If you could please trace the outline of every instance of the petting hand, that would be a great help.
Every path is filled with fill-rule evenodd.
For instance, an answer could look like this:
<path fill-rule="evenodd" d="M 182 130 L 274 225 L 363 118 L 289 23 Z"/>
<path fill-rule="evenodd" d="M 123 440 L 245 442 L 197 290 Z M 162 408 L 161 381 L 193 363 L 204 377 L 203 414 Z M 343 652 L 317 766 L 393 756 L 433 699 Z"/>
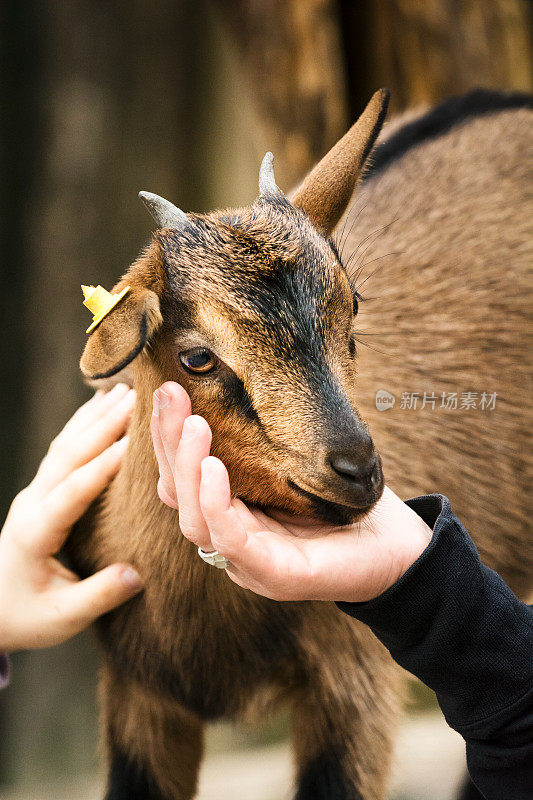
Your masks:
<path fill-rule="evenodd" d="M 387 488 L 380 500 L 365 518 L 351 525 L 337 527 L 312 520 L 302 520 L 274 511 L 271 516 L 231 497 L 228 474 L 221 460 L 210 456 L 211 432 L 207 422 L 199 416 L 191 416 L 191 402 L 184 389 L 176 383 L 167 382 L 155 392 L 151 431 L 160 471 L 158 490 L 160 499 L 172 508 L 179 509 L 180 528 L 186 537 L 206 551 L 216 550 L 232 563 L 227 570 L 229 577 L 238 585 L 275 600 L 306 600 L 367 601 L 381 594 L 401 577 L 427 547 L 433 533 L 422 519 Z"/>
<path fill-rule="evenodd" d="M 128 442 L 126 437 L 119 439 L 126 430 L 135 402 L 135 392 L 120 384 L 107 394 L 100 392 L 78 410 L 52 443 L 33 481 L 14 500 L 0 536 L 0 651 L 45 647 L 57 644 L 76 634 L 100 616 L 130 598 L 141 589 L 141 579 L 133 568 L 125 564 L 114 564 L 82 581 L 55 558 L 73 525 L 118 471 Z"/>

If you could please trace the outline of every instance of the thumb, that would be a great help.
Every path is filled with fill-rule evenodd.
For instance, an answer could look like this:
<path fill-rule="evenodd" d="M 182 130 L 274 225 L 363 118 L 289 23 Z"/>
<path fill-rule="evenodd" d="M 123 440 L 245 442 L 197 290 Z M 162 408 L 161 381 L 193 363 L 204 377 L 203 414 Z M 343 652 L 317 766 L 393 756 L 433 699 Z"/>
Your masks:
<path fill-rule="evenodd" d="M 125 564 L 113 564 L 85 579 L 62 589 L 58 593 L 55 606 L 60 616 L 59 626 L 63 625 L 66 637 L 73 635 L 87 627 L 100 616 L 114 609 L 138 593 L 143 587 L 142 579 L 132 566 Z"/>

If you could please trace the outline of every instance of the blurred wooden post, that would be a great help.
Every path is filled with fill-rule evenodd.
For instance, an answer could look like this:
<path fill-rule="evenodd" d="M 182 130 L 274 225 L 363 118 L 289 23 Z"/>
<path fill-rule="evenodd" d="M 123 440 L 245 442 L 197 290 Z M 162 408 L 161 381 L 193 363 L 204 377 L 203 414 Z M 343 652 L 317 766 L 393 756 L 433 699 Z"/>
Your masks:
<path fill-rule="evenodd" d="M 296 181 L 322 155 L 363 108 L 373 91 L 384 85 L 392 90 L 392 110 L 431 104 L 477 86 L 533 91 L 532 5 L 528 0 L 354 0 L 262 0 L 215 0 L 238 54 L 241 72 L 250 90 L 258 123 L 256 134 L 264 149 L 271 148 L 278 158 L 277 170 L 286 186 Z"/>
<path fill-rule="evenodd" d="M 335 1 L 331 0 L 264 0 L 258 3 L 253 0 L 218 0 L 220 16 L 236 46 L 242 73 L 248 86 L 258 124 L 252 133 L 258 136 L 258 145 L 264 153 L 268 148 L 274 152 L 276 176 L 279 184 L 286 190 L 300 180 L 306 172 L 343 133 L 347 123 L 347 113 L 342 49 Z"/>
<path fill-rule="evenodd" d="M 528 91 L 533 90 L 533 63 L 531 33 L 532 4 L 527 0 L 402 0 L 341 0 L 341 14 L 352 108 L 358 108 L 377 86 L 387 86 L 392 91 L 391 108 L 398 110 L 419 105 L 429 105 L 477 86 Z"/>

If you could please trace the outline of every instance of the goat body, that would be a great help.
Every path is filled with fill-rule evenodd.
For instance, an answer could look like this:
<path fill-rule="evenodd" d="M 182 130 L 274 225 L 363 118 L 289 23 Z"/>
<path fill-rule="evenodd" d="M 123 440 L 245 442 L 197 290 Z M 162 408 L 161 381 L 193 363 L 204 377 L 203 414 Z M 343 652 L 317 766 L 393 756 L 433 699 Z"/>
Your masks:
<path fill-rule="evenodd" d="M 180 227 L 163 229 L 125 277 L 133 290 L 90 336 L 81 369 L 91 378 L 106 377 L 130 362 L 138 397 L 125 464 L 110 488 L 74 530 L 67 547 L 72 564 L 83 576 L 115 560 L 131 560 L 146 580 L 145 592 L 99 622 L 105 662 L 101 693 L 111 769 L 107 800 L 187 800 L 195 795 L 205 720 L 241 717 L 264 696 L 292 703 L 298 800 L 379 800 L 385 796 L 398 698 L 398 674 L 386 651 L 366 628 L 326 603 L 276 603 L 235 586 L 224 573 L 206 566 L 179 532 L 176 512 L 161 504 L 156 493 L 157 468 L 149 433 L 152 392 L 165 380 L 179 380 L 191 395 L 193 410 L 208 419 L 214 434 L 212 452 L 227 463 L 234 493 L 250 501 L 346 522 L 361 515 L 377 500 L 375 486 L 357 490 L 330 468 L 331 453 L 348 453 L 379 477 L 378 445 L 390 485 L 404 497 L 434 491 L 446 492 L 486 560 L 522 595 L 530 589 L 533 558 L 528 528 L 530 451 L 527 447 L 528 367 L 527 267 L 531 259 L 531 208 L 527 209 L 528 152 L 531 156 L 531 112 L 528 98 L 484 95 L 482 102 L 451 105 L 401 125 L 376 148 L 375 161 L 347 213 L 335 244 L 328 238 L 344 210 L 383 120 L 386 97 L 376 95 L 357 125 L 311 173 L 289 202 L 272 182 L 252 207 L 205 216 L 189 214 Z M 195 346 L 210 347 L 220 359 L 219 372 L 207 381 L 183 372 L 176 354 Z M 352 291 L 367 297 L 359 315 L 372 323 L 371 348 L 359 347 L 354 372 Z M 397 396 L 395 407 L 378 412 L 374 398 L 381 388 Z M 418 394 L 418 409 L 404 407 L 402 393 Z M 496 396 L 495 408 L 479 408 L 482 392 Z M 445 407 L 452 392 L 458 393 L 458 408 Z M 470 393 L 470 406 L 461 409 L 462 393 Z"/>

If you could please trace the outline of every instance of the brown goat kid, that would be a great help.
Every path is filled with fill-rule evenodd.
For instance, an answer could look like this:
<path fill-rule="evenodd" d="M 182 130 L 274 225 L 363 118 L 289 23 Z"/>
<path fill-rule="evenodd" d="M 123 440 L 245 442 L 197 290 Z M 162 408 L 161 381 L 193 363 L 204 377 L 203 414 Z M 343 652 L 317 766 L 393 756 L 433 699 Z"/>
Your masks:
<path fill-rule="evenodd" d="M 525 181 L 531 117 L 527 98 L 487 97 L 475 114 L 447 106 L 399 128 L 376 149 L 374 166 L 356 198 L 353 229 L 335 244 L 329 237 L 345 210 L 384 120 L 388 94 L 377 92 L 357 123 L 320 163 L 288 201 L 275 184 L 268 154 L 260 172 L 260 197 L 249 207 L 206 215 L 186 214 L 151 194 L 143 196 L 160 225 L 149 247 L 114 289 L 130 284 L 132 289 L 90 336 L 80 366 L 89 379 L 107 378 L 130 364 L 138 397 L 125 464 L 110 488 L 73 532 L 67 550 L 73 565 L 83 576 L 117 559 L 134 562 L 147 583 L 144 593 L 102 620 L 98 627 L 105 654 L 102 700 L 111 768 L 107 800 L 189 800 L 196 792 L 204 720 L 242 716 L 263 697 L 292 702 L 298 800 L 382 800 L 385 796 L 398 693 L 396 671 L 387 653 L 368 630 L 327 603 L 276 603 L 236 587 L 225 574 L 204 564 L 178 530 L 178 515 L 157 499 L 157 468 L 149 433 L 153 391 L 165 380 L 178 380 L 190 394 L 194 412 L 205 417 L 213 431 L 213 452 L 227 464 L 234 493 L 249 502 L 346 522 L 364 514 L 382 494 L 381 461 L 357 407 L 361 407 L 383 454 L 391 486 L 407 495 L 438 490 L 448 493 L 487 561 L 522 594 L 530 585 L 532 555 L 527 533 L 529 502 L 526 455 L 527 361 L 526 271 L 528 234 Z M 360 298 L 357 260 L 380 267 L 367 286 L 374 299 L 367 306 L 386 354 L 360 347 L 356 376 L 354 319 Z M 439 395 L 433 408 L 375 410 L 377 389 Z M 498 393 L 494 410 L 440 408 L 442 392 Z M 338 251 L 356 256 L 343 266 Z"/>

